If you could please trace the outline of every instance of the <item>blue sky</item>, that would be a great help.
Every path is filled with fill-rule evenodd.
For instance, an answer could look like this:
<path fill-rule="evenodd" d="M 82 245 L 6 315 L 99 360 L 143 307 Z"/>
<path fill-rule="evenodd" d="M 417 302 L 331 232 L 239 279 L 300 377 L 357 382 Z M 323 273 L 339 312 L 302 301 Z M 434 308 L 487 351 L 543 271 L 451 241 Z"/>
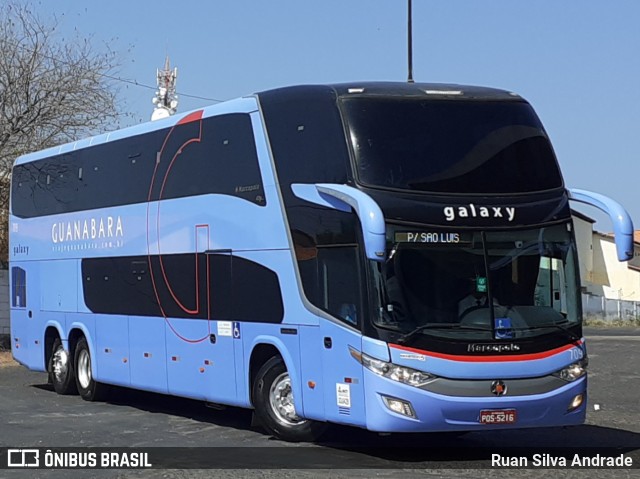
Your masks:
<path fill-rule="evenodd" d="M 414 79 L 423 82 L 446 82 L 497 87 L 519 93 L 533 104 L 551 137 L 568 186 L 601 192 L 623 203 L 640 229 L 640 0 L 413 0 L 414 52 Z M 89 2 L 85 0 L 58 0 L 35 3 L 33 9 L 44 17 L 54 13 L 60 18 L 63 37 L 76 29 L 100 48 L 107 44 L 122 55 L 120 77 L 155 87 L 155 69 L 162 66 L 167 53 L 178 70 L 179 112 L 275 87 L 304 83 L 322 83 L 367 80 L 406 81 L 406 0 L 293 0 L 127 1 Z M 146 121 L 152 112 L 152 89 L 120 83 L 126 108 L 133 116 L 127 123 Z M 604 217 L 592 209 L 581 210 L 600 220 Z M 607 221 L 598 223 L 598 230 L 609 231 L 610 226 Z M 209 99 L 188 98 L 188 94 Z"/>

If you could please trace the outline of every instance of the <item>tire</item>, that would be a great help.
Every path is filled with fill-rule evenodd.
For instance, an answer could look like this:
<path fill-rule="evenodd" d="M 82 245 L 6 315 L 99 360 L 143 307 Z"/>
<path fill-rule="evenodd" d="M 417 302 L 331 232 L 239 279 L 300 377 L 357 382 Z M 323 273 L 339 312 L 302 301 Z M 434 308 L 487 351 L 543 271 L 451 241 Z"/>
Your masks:
<path fill-rule="evenodd" d="M 74 363 L 69 352 L 65 350 L 60 339 L 58 337 L 53 344 L 52 353 L 47 367 L 49 383 L 53 385 L 54 390 L 61 395 L 77 394 L 74 370 Z"/>
<path fill-rule="evenodd" d="M 282 358 L 276 356 L 267 361 L 258 372 L 252 386 L 252 394 L 255 410 L 255 416 L 259 424 L 271 434 L 280 439 L 293 442 L 307 441 L 311 442 L 317 440 L 326 429 L 326 424 L 298 417 L 293 406 L 293 397 L 290 379 L 285 365 Z"/>
<path fill-rule="evenodd" d="M 97 401 L 104 398 L 107 390 L 107 386 L 97 382 L 93 379 L 91 364 L 91 357 L 89 348 L 86 339 L 82 336 L 76 345 L 74 358 L 75 370 L 75 377 L 78 394 L 86 401 Z"/>

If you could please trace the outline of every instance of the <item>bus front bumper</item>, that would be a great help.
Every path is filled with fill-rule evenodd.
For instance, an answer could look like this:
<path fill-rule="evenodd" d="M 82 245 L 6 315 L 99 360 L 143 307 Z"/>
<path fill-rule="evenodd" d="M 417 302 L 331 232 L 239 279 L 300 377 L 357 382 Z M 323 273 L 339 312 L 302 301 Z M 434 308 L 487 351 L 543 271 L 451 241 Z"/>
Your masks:
<path fill-rule="evenodd" d="M 501 396 L 467 397 L 448 396 L 437 394 L 387 379 L 365 370 L 366 425 L 368 430 L 382 432 L 481 431 L 485 430 L 576 425 L 584 423 L 586 412 L 586 376 L 555 390 L 542 394 L 522 396 Z M 574 407 L 574 401 L 578 395 L 582 395 L 582 402 L 578 407 Z M 506 416 L 509 422 L 503 422 Z M 495 421 L 487 423 L 487 419 Z"/>

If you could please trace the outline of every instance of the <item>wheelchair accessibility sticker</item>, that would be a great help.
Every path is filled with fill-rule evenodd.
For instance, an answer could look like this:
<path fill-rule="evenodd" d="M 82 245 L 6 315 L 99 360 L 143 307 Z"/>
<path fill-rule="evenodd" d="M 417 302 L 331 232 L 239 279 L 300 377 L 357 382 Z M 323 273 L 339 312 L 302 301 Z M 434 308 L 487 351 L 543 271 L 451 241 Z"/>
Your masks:
<path fill-rule="evenodd" d="M 240 323 L 238 322 L 233 322 L 233 338 L 235 339 L 239 339 L 241 338 Z"/>

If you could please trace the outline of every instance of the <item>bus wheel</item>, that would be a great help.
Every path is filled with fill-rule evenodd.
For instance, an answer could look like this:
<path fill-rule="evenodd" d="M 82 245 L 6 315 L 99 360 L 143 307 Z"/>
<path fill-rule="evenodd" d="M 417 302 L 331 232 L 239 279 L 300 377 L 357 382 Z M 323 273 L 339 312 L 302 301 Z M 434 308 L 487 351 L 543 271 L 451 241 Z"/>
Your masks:
<path fill-rule="evenodd" d="M 65 350 L 59 337 L 54 342 L 47 369 L 48 373 L 49 381 L 53 386 L 56 393 L 63 395 L 73 394 L 77 392 L 74 375 L 73 362 L 68 351 Z"/>
<path fill-rule="evenodd" d="M 97 382 L 93 378 L 91 364 L 91 358 L 89 348 L 86 340 L 83 336 L 77 343 L 75 351 L 75 361 L 76 383 L 78 392 L 83 399 L 89 401 L 96 401 L 102 399 L 107 386 Z"/>
<path fill-rule="evenodd" d="M 257 374 L 253 386 L 253 394 L 256 419 L 270 433 L 279 438 L 288 441 L 313 441 L 319 438 L 326 428 L 325 424 L 302 418 L 297 415 L 294 406 L 293 395 L 290 378 L 283 360 L 279 357 L 273 357 L 264 364 Z"/>

